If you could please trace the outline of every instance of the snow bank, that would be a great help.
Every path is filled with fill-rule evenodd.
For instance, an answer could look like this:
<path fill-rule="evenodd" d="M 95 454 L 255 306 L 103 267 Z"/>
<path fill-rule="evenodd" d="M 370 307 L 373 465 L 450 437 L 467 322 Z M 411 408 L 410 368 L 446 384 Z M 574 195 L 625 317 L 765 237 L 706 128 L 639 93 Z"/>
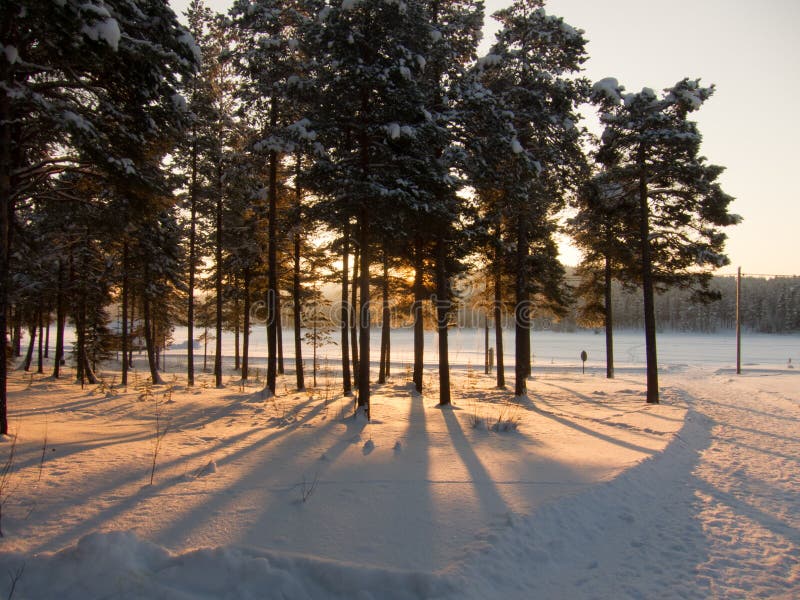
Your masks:
<path fill-rule="evenodd" d="M 230 547 L 195 550 L 174 556 L 162 547 L 140 539 L 129 531 L 88 534 L 75 545 L 55 554 L 46 554 L 30 558 L 19 555 L 0 555 L 0 571 L 14 573 L 24 567 L 14 596 L 21 599 L 54 598 L 61 600 L 85 600 L 93 598 L 113 598 L 121 600 L 146 599 L 195 600 L 291 598 L 295 600 L 327 598 L 334 599 L 406 599 L 442 597 L 450 594 L 452 587 L 442 578 L 430 574 L 394 571 L 320 560 L 301 556 L 277 555 L 249 548 Z"/>

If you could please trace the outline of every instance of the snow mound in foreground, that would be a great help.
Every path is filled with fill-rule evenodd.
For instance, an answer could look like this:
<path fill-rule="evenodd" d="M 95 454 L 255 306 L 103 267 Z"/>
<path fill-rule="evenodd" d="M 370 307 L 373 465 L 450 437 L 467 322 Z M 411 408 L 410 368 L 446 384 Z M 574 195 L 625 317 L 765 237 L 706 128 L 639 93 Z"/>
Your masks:
<path fill-rule="evenodd" d="M 302 556 L 276 555 L 248 548 L 230 547 L 194 550 L 181 555 L 173 555 L 160 546 L 140 539 L 131 531 L 88 534 L 75 545 L 54 554 L 45 554 L 30 558 L 15 554 L 0 555 L 0 571 L 11 573 L 21 572 L 15 594 L 19 599 L 56 598 L 63 600 L 85 600 L 95 598 L 113 598 L 121 600 L 195 600 L 292 598 L 298 600 L 324 598 L 369 600 L 383 598 L 399 600 L 448 596 L 451 591 L 443 580 L 432 574 L 403 572 L 325 561 Z"/>

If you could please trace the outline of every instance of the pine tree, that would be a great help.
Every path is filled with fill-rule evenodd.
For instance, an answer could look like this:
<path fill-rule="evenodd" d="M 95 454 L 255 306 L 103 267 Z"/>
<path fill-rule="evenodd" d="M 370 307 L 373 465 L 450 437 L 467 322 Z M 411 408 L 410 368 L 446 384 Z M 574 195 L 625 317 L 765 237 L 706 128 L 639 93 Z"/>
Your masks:
<path fill-rule="evenodd" d="M 175 167 L 186 175 L 188 187 L 186 201 L 189 219 L 188 246 L 188 262 L 187 335 L 187 386 L 194 386 L 194 325 L 196 278 L 199 255 L 198 227 L 200 216 L 208 212 L 206 204 L 208 194 L 204 193 L 209 186 L 208 169 L 204 167 L 213 143 L 212 124 L 217 120 L 213 105 L 214 93 L 212 79 L 221 49 L 211 30 L 215 19 L 213 12 L 200 0 L 192 0 L 186 12 L 190 32 L 202 53 L 203 61 L 201 70 L 185 80 L 184 94 L 186 98 L 191 121 L 176 153 Z"/>
<path fill-rule="evenodd" d="M 191 71 L 197 63 L 194 43 L 165 2 L 136 0 L 89 3 L 73 0 L 56 3 L 35 3 L 18 0 L 8 0 L 0 15 L 0 41 L 5 49 L 6 60 L 0 62 L 0 242 L 0 330 L 5 336 L 10 280 L 11 232 L 16 206 L 28 197 L 34 185 L 43 179 L 90 163 L 98 173 L 147 180 L 149 174 L 139 169 L 131 149 L 157 137 L 166 142 L 182 123 L 182 100 L 176 93 L 177 80 Z M 6 398 L 6 347 L 4 339 L 0 341 L 0 433 L 7 433 Z"/>
<path fill-rule="evenodd" d="M 723 252 L 726 237 L 720 228 L 738 223 L 740 219 L 726 210 L 732 198 L 721 190 L 717 180 L 723 168 L 708 164 L 699 154 L 701 139 L 696 123 L 688 119 L 688 114 L 698 109 L 714 92 L 714 87 L 702 87 L 697 80 L 684 79 L 658 97 L 652 89 L 646 88 L 639 93 L 625 94 L 616 80 L 609 78 L 594 84 L 594 96 L 604 104 L 601 120 L 605 125 L 602 150 L 610 179 L 636 198 L 636 213 L 632 215 L 639 225 L 638 240 L 643 296 L 647 366 L 647 403 L 659 403 L 655 308 L 654 294 L 657 286 L 695 286 L 698 295 L 709 295 L 710 270 L 729 263 Z"/>
<path fill-rule="evenodd" d="M 483 21 L 483 3 L 466 0 L 434 1 L 426 2 L 427 21 L 431 25 L 427 40 L 426 60 L 421 78 L 425 104 L 430 115 L 427 128 L 431 132 L 427 135 L 416 135 L 427 142 L 419 148 L 428 170 L 414 169 L 419 174 L 428 175 L 418 184 L 431 195 L 424 208 L 426 218 L 420 218 L 418 204 L 412 205 L 412 216 L 413 229 L 418 241 L 417 251 L 431 247 L 430 261 L 435 265 L 435 288 L 434 305 L 439 347 L 439 404 L 447 405 L 451 404 L 448 334 L 454 296 L 451 281 L 454 276 L 466 269 L 462 261 L 471 250 L 468 236 L 466 202 L 458 195 L 459 183 L 453 176 L 456 167 L 463 167 L 462 153 L 455 151 L 464 116 L 457 98 L 461 81 L 466 77 L 468 66 L 475 59 Z"/>
<path fill-rule="evenodd" d="M 309 117 L 324 153 L 319 153 L 307 177 L 323 200 L 321 209 L 327 216 L 331 227 L 340 230 L 353 221 L 352 241 L 356 243 L 359 256 L 359 297 L 356 309 L 358 332 L 358 406 L 369 415 L 370 377 L 370 269 L 377 241 L 397 228 L 397 217 L 406 214 L 405 207 L 415 203 L 424 204 L 429 198 L 412 177 L 418 167 L 426 166 L 415 149 L 419 127 L 426 123 L 424 96 L 418 83 L 425 61 L 423 43 L 430 35 L 419 3 L 391 2 L 384 3 L 346 2 L 339 7 L 325 7 L 304 37 L 309 56 L 315 56 L 314 74 L 317 97 Z"/>
<path fill-rule="evenodd" d="M 548 302 L 550 309 L 560 310 L 563 300 L 559 282 L 564 272 L 557 261 L 554 215 L 564 204 L 565 192 L 575 186 L 585 170 L 585 161 L 580 145 L 581 131 L 577 126 L 576 107 L 586 95 L 586 83 L 573 77 L 585 59 L 583 34 L 560 19 L 545 14 L 542 0 L 520 0 L 493 15 L 503 25 L 489 54 L 478 61 L 477 70 L 478 81 L 465 93 L 468 101 L 491 110 L 481 121 L 493 128 L 481 130 L 488 138 L 476 142 L 473 153 L 479 156 L 478 162 L 490 166 L 492 175 L 478 174 L 478 189 L 494 192 L 499 205 L 495 210 L 507 226 L 504 256 L 510 258 L 514 275 L 516 369 L 515 394 L 519 396 L 526 394 L 526 379 L 531 373 L 530 331 L 533 314 L 532 295 L 537 294 Z"/>
<path fill-rule="evenodd" d="M 612 284 L 614 280 L 631 281 L 637 278 L 638 256 L 630 241 L 635 238 L 638 222 L 631 214 L 635 205 L 635 198 L 616 183 L 608 181 L 605 173 L 601 172 L 584 185 L 576 196 L 574 204 L 578 211 L 568 224 L 568 228 L 577 246 L 585 253 L 577 270 L 580 281 L 576 291 L 577 295 L 583 302 L 579 315 L 579 324 L 591 326 L 601 322 L 605 328 L 606 346 L 606 378 L 614 378 Z"/>
<path fill-rule="evenodd" d="M 281 2 L 274 0 L 237 0 L 230 12 L 239 36 L 235 59 L 238 71 L 248 84 L 240 87 L 239 97 L 245 109 L 259 125 L 259 140 L 252 147 L 267 158 L 267 176 L 266 195 L 268 204 L 267 261 L 268 283 L 266 293 L 267 321 L 267 379 L 264 392 L 274 396 L 276 388 L 278 327 L 280 317 L 278 313 L 278 235 L 277 231 L 280 160 L 294 148 L 286 127 L 295 123 L 296 114 L 289 99 L 289 90 L 295 85 L 298 78 L 299 42 L 294 35 L 306 16 L 307 3 L 295 1 Z"/>

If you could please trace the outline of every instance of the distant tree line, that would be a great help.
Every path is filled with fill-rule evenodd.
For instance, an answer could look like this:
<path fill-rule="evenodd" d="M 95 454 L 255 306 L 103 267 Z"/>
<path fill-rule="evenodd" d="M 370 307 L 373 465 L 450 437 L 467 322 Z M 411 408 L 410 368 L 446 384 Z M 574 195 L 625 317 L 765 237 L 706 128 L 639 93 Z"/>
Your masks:
<path fill-rule="evenodd" d="M 674 288 L 657 295 L 655 300 L 656 320 L 660 330 L 710 333 L 735 329 L 736 301 L 736 277 L 713 277 L 709 289 L 720 294 L 719 300 L 709 303 L 696 303 L 690 292 Z M 777 277 L 768 279 L 757 277 L 742 277 L 741 320 L 743 329 L 760 333 L 792 333 L 800 331 L 800 277 Z M 622 328 L 641 328 L 643 324 L 639 290 L 627 290 L 615 283 L 612 303 L 615 316 L 615 326 Z"/>
<path fill-rule="evenodd" d="M 501 327 L 504 315 L 513 315 L 515 356 L 514 393 L 524 396 L 531 369 L 531 330 L 536 319 L 567 316 L 574 295 L 594 314 L 603 313 L 610 343 L 613 281 L 641 287 L 648 352 L 648 402 L 658 402 L 654 293 L 661 288 L 691 289 L 696 300 L 714 300 L 709 272 L 725 264 L 723 227 L 738 222 L 716 180 L 723 169 L 699 156 L 701 136 L 690 116 L 714 91 L 687 78 L 664 90 L 629 93 L 613 78 L 592 84 L 579 75 L 587 56 L 584 32 L 545 12 L 543 0 L 517 0 L 494 15 L 501 27 L 487 56 L 477 56 L 485 14 L 480 0 L 236 0 L 227 15 L 215 14 L 199 0 L 191 1 L 183 27 L 164 0 L 8 0 L 0 18 L 0 330 L 13 344 L 0 343 L 0 434 L 7 431 L 6 390 L 8 360 L 29 332 L 25 368 L 30 368 L 38 339 L 38 370 L 50 345 L 40 343 L 55 325 L 54 378 L 70 352 L 80 383 L 96 381 L 94 369 L 114 351 L 121 353 L 121 384 L 126 385 L 133 349 L 146 349 L 151 380 L 160 383 L 159 358 L 176 323 L 188 326 L 186 383 L 195 385 L 194 340 L 213 336 L 215 385 L 223 387 L 222 330 L 235 332 L 235 371 L 248 380 L 252 327 L 267 326 L 266 396 L 276 393 L 276 377 L 285 371 L 282 315 L 290 305 L 296 388 L 305 389 L 301 343 L 303 326 L 319 321 L 321 282 L 336 283 L 342 390 L 369 416 L 373 360 L 379 359 L 377 382 L 384 382 L 391 368 L 391 305 L 405 304 L 414 334 L 413 383 L 422 393 L 425 315 L 437 330 L 439 403 L 450 405 L 448 331 L 455 321 L 459 280 L 479 272 L 484 286 L 482 302 L 494 325 L 498 357 L 503 357 Z M 571 292 L 556 254 L 561 213 L 570 205 L 577 214 L 565 229 L 585 253 L 580 286 Z M 598 108 L 605 131 L 600 141 L 590 137 L 577 108 L 588 101 Z M 379 357 L 370 356 L 373 317 L 381 323 Z M 64 326 L 70 320 L 78 338 L 72 350 L 64 347 Z M 504 365 L 497 364 L 497 386 L 506 386 Z"/>

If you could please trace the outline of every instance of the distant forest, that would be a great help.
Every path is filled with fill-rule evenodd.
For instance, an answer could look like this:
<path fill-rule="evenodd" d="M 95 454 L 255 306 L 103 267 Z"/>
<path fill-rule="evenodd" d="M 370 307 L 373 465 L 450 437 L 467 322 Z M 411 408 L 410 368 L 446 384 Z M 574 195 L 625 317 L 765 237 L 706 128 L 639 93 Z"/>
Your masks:
<path fill-rule="evenodd" d="M 721 299 L 707 304 L 692 301 L 690 291 L 673 288 L 656 296 L 655 303 L 657 325 L 660 331 L 677 331 L 710 333 L 735 329 L 736 277 L 714 277 L 709 288 L 720 292 Z M 742 326 L 744 330 L 761 333 L 789 333 L 800 332 L 800 276 L 764 279 L 760 277 L 742 277 Z M 612 296 L 614 327 L 622 329 L 643 329 L 643 308 L 640 289 L 625 289 L 619 282 L 614 282 Z M 535 318 L 533 328 L 539 330 L 574 331 L 582 328 L 577 317 L 579 304 L 575 304 L 565 318 L 559 319 L 540 315 Z M 474 301 L 464 298 L 459 321 L 464 326 L 483 327 L 483 313 Z M 513 314 L 505 317 L 504 326 L 513 327 Z"/>
<path fill-rule="evenodd" d="M 780 277 L 768 279 L 753 277 L 742 277 L 742 329 L 762 333 L 788 333 L 800 331 L 800 277 Z M 736 277 L 715 277 L 710 287 L 721 292 L 721 299 L 707 304 L 692 302 L 689 292 L 674 288 L 655 296 L 656 318 L 659 330 L 709 332 L 735 329 Z M 615 328 L 643 328 L 643 321 L 641 294 L 640 290 L 624 291 L 616 281 L 612 297 Z M 571 316 L 555 326 L 560 328 L 575 327 L 575 318 Z"/>

